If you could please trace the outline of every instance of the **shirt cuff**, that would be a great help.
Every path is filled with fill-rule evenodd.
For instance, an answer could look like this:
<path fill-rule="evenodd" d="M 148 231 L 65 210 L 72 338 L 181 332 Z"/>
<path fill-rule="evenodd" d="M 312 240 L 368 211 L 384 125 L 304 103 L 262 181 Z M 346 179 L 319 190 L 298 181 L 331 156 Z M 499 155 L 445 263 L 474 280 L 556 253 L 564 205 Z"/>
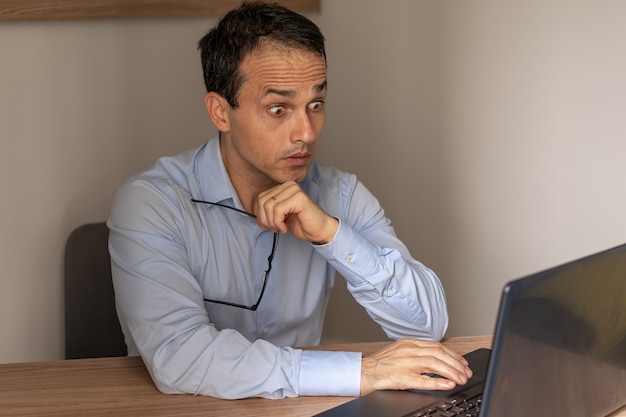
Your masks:
<path fill-rule="evenodd" d="M 332 241 L 326 244 L 315 246 L 316 250 L 327 260 L 337 262 L 350 271 L 356 276 L 361 278 L 361 282 L 351 282 L 356 286 L 362 285 L 365 281 L 364 277 L 369 277 L 376 271 L 379 254 L 376 246 L 367 241 L 350 227 L 340 222 L 339 227 Z M 343 275 L 347 279 L 357 279 L 350 276 Z"/>
<path fill-rule="evenodd" d="M 304 396 L 360 396 L 361 362 L 362 353 L 358 352 L 346 352 L 303 350 L 301 358 L 299 381 L 299 395 Z"/>

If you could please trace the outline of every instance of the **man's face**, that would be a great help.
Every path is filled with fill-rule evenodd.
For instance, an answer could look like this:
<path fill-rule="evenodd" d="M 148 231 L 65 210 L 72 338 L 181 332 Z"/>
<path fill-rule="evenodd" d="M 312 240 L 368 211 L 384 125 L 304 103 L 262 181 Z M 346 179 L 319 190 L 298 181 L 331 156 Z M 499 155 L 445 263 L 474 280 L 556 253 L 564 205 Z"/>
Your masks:
<path fill-rule="evenodd" d="M 221 133 L 224 138 L 222 145 L 225 163 L 230 175 L 239 176 L 254 186 L 267 187 L 290 180 L 300 181 L 304 179 L 315 154 L 325 119 L 326 77 L 326 67 L 324 59 L 316 53 L 302 50 L 286 49 L 268 45 L 244 57 L 240 70 L 244 78 L 238 97 L 239 108 L 233 109 L 228 106 L 229 131 Z"/>

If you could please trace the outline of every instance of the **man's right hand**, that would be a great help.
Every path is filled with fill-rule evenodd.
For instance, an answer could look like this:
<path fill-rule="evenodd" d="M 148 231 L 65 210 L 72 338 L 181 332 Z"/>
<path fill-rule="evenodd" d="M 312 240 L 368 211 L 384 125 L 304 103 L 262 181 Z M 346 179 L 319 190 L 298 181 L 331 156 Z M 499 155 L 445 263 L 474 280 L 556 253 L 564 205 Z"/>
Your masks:
<path fill-rule="evenodd" d="M 401 339 L 373 354 L 363 357 L 362 361 L 361 384 L 361 395 L 365 395 L 377 390 L 389 389 L 396 390 L 414 389 L 427 390 L 449 390 L 454 388 L 457 384 L 464 385 L 472 375 L 467 362 L 463 357 L 440 343 L 410 339 Z M 433 378 L 427 374 L 437 374 L 443 378 Z"/>

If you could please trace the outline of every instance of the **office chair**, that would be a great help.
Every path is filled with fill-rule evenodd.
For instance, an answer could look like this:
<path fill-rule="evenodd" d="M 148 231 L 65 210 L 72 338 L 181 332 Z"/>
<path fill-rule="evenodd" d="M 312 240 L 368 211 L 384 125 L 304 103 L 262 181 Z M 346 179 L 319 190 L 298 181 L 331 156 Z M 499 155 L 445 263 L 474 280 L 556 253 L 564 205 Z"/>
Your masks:
<path fill-rule="evenodd" d="M 123 356 L 127 356 L 127 350 L 116 312 L 111 274 L 110 256 L 108 250 L 108 229 L 105 223 L 94 223 L 80 226 L 71 233 L 66 243 L 65 256 L 65 359 Z"/>

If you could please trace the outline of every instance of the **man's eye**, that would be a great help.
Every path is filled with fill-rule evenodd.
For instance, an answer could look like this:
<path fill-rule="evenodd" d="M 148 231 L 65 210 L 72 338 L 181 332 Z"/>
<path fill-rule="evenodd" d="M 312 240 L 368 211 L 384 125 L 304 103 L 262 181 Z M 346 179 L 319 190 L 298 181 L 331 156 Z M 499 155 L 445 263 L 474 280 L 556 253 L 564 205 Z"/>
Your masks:
<path fill-rule="evenodd" d="M 279 116 L 283 114 L 286 110 L 284 106 L 272 106 L 269 108 L 269 112 L 276 116 Z"/>
<path fill-rule="evenodd" d="M 320 110 L 323 106 L 324 102 L 322 101 L 317 101 L 310 103 L 308 107 L 312 110 Z"/>

